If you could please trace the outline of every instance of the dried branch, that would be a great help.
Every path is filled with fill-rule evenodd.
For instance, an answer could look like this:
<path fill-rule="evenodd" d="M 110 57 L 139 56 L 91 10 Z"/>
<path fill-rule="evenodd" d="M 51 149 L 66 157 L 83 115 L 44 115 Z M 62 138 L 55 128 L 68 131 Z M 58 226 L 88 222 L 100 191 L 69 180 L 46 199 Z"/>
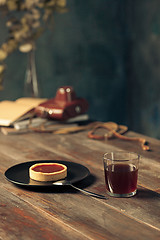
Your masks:
<path fill-rule="evenodd" d="M 35 42 L 43 33 L 47 28 L 52 20 L 54 12 L 63 13 L 67 11 L 66 4 L 66 0 L 0 0 L 0 16 L 5 17 L 6 19 L 6 26 L 8 30 L 8 36 L 5 42 L 1 45 L 0 50 L 0 90 L 2 89 L 4 72 L 6 68 L 5 60 L 12 52 L 18 49 L 20 51 L 26 53 L 32 50 L 35 46 Z"/>

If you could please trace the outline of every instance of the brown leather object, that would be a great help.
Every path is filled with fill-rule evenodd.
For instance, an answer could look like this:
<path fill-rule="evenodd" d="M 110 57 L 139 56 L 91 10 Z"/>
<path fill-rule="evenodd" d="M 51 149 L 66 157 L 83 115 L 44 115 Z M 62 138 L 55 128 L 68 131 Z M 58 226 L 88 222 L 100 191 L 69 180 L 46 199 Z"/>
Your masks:
<path fill-rule="evenodd" d="M 73 117 L 77 116 L 84 113 L 88 110 L 88 103 L 85 99 L 81 98 L 77 98 L 74 89 L 70 86 L 63 86 L 58 89 L 55 97 L 39 105 L 35 108 L 35 114 L 40 117 L 44 117 L 49 118 L 60 120 L 66 120 Z"/>

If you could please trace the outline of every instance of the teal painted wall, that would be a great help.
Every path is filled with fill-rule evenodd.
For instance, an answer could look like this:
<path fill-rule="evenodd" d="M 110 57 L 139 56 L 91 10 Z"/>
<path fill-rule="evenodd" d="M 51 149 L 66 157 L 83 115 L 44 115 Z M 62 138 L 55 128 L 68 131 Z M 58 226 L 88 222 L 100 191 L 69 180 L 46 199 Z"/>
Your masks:
<path fill-rule="evenodd" d="M 145 0 L 137 1 L 139 0 L 133 1 L 129 0 L 127 6 L 127 19 L 128 43 L 129 47 L 128 62 L 127 78 L 129 95 L 128 100 L 128 123 L 131 128 L 138 132 L 144 133 L 148 135 L 153 137 L 160 138 L 160 1 L 156 0 L 151 1 Z"/>
<path fill-rule="evenodd" d="M 160 41 L 159 37 L 160 29 L 160 2 L 156 0 L 149 1 L 149 0 L 134 1 L 130 0 L 85 0 L 78 1 L 72 0 L 68 0 L 68 4 L 69 12 L 62 15 L 58 14 L 55 17 L 55 24 L 52 32 L 47 31 L 37 42 L 36 58 L 37 72 L 38 77 L 41 87 L 41 96 L 50 98 L 54 96 L 57 88 L 63 85 L 72 85 L 75 89 L 78 96 L 85 97 L 89 103 L 89 113 L 91 118 L 101 121 L 114 121 L 123 124 L 127 124 L 130 129 L 154 137 L 160 138 L 160 96 L 159 92 L 160 86 Z M 0 92 L 0 100 L 7 99 L 13 100 L 23 96 L 23 89 L 26 64 L 26 55 L 16 52 L 7 59 L 8 67 L 4 82 L 4 91 Z M 0 43 L 6 35 L 3 19 L 0 23 Z"/>

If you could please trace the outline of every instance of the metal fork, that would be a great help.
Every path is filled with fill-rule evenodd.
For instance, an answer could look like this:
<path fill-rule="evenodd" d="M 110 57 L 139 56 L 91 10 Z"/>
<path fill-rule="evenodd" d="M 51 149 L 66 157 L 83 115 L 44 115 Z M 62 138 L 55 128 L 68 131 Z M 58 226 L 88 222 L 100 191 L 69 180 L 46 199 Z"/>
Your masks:
<path fill-rule="evenodd" d="M 60 181 L 59 181 L 52 183 L 55 185 L 67 186 L 71 186 L 73 188 L 83 193 L 84 194 L 94 197 L 102 199 L 108 199 L 106 196 L 98 194 L 85 190 L 84 190 L 73 185 L 70 181 L 64 180 Z"/>

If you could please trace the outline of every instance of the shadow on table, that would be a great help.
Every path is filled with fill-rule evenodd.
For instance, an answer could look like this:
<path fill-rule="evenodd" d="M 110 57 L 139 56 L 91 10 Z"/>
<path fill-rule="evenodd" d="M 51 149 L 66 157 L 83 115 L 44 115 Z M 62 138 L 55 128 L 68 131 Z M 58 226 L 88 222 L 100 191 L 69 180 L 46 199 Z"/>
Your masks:
<path fill-rule="evenodd" d="M 79 191 L 74 189 L 70 186 L 58 186 L 54 185 L 52 186 L 18 186 L 18 187 L 31 191 L 39 192 L 44 193 L 75 193 Z M 74 185 L 82 189 L 84 189 L 90 186 L 95 183 L 97 179 L 94 175 L 91 174 L 84 179 L 78 182 L 73 184 Z"/>
<path fill-rule="evenodd" d="M 137 193 L 135 197 L 139 199 L 149 199 L 150 198 L 151 199 L 156 198 L 160 198 L 160 194 L 156 192 L 152 191 L 148 189 L 139 189 L 138 188 Z"/>

